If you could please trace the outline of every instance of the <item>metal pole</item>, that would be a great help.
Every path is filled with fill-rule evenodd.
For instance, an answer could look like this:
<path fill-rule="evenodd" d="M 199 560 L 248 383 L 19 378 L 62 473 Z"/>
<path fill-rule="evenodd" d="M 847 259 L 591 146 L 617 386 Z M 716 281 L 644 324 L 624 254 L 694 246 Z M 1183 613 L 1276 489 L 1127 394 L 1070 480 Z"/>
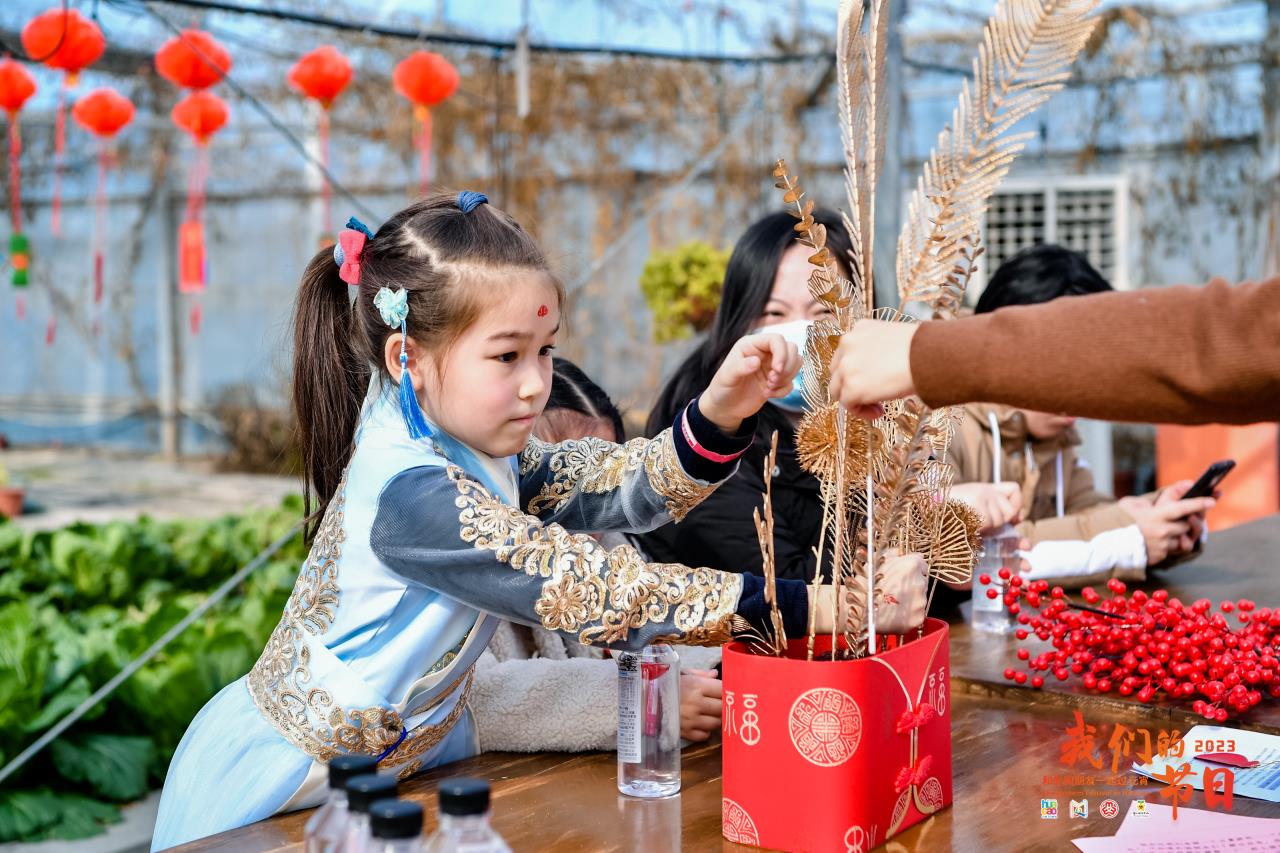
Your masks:
<path fill-rule="evenodd" d="M 180 373 L 181 369 L 176 288 L 176 233 L 170 188 L 166 176 L 161 187 L 158 205 L 159 215 L 160 246 L 157 274 L 157 351 L 159 382 L 159 403 L 163 454 L 166 461 L 175 461 L 181 455 L 179 405 Z"/>
<path fill-rule="evenodd" d="M 885 126 L 877 131 L 886 135 L 887 142 L 876 194 L 876 233 L 872 236 L 876 243 L 874 261 L 875 303 L 877 307 L 898 307 L 895 257 L 902 213 L 902 149 L 906 144 L 902 130 L 904 113 L 907 107 L 903 74 L 903 48 L 900 28 L 905 6 L 904 0 L 890 0 L 887 7 L 889 17 L 884 94 L 888 101 Z"/>

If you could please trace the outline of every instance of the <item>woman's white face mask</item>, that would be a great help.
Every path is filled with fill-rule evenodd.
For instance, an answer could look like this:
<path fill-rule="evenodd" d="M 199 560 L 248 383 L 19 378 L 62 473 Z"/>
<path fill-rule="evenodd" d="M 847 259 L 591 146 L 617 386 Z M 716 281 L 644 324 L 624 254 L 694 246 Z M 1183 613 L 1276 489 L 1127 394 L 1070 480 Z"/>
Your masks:
<path fill-rule="evenodd" d="M 813 321 L 801 320 L 764 326 L 752 330 L 752 334 L 768 333 L 781 335 L 784 339 L 796 345 L 803 357 L 807 339 L 808 331 Z M 806 368 L 802 368 L 794 378 L 792 389 L 785 397 L 772 399 L 771 403 L 786 411 L 799 413 L 806 409 L 802 391 L 803 385 L 802 381 Z"/>

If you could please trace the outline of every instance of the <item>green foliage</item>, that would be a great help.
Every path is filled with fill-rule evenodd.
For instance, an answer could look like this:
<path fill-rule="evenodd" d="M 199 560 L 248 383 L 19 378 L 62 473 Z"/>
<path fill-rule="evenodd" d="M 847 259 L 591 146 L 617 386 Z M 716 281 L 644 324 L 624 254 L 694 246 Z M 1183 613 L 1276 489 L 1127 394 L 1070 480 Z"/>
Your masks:
<path fill-rule="evenodd" d="M 646 262 L 640 281 L 641 288 L 654 319 L 654 341 L 660 343 L 686 338 L 709 327 L 720 301 L 722 285 L 730 252 L 726 250 L 718 250 L 706 243 L 696 241 L 684 244 L 672 250 L 656 250 Z"/>
<path fill-rule="evenodd" d="M 27 532 L 8 522 L 0 523 L 0 767 L 7 763 L 207 598 L 207 594 L 289 529 L 302 515 L 301 499 L 294 497 L 272 511 L 213 520 L 116 522 L 100 525 L 77 524 L 55 531 Z M 170 758 L 190 720 L 216 692 L 251 668 L 280 615 L 306 549 L 299 534 L 233 592 L 0 787 L 0 842 L 83 838 L 120 819 L 115 803 L 136 799 L 161 780 Z"/>

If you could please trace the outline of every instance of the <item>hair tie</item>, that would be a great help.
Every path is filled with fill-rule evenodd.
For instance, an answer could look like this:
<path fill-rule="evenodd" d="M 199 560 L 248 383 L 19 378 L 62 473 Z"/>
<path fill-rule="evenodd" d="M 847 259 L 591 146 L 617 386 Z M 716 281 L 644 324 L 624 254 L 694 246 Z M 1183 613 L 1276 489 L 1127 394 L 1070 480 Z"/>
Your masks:
<path fill-rule="evenodd" d="M 478 205 L 489 202 L 487 198 L 483 193 L 471 191 L 460 191 L 457 197 L 457 205 L 463 213 L 471 213 Z"/>
<path fill-rule="evenodd" d="M 356 218 L 351 216 L 346 226 L 339 234 L 333 253 L 335 263 L 339 266 L 339 277 L 350 286 L 358 286 L 361 278 L 361 260 L 366 242 L 374 237 L 370 229 Z"/>

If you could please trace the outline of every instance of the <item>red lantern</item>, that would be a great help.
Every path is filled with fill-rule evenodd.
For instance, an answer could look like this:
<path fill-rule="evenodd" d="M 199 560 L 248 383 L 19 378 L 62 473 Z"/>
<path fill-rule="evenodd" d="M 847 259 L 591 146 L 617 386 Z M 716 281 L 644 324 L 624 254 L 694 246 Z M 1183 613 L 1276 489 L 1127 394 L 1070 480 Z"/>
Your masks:
<path fill-rule="evenodd" d="M 212 35 L 204 31 L 189 29 L 164 44 L 156 54 L 156 67 L 159 74 L 179 87 L 196 90 L 205 89 L 216 84 L 225 76 L 232 66 L 231 56 Z"/>
<path fill-rule="evenodd" d="M 195 91 L 184 98 L 172 109 L 171 118 L 178 127 L 190 134 L 200 147 L 205 147 L 214 133 L 221 129 L 229 118 L 229 111 L 226 103 L 219 96 L 207 91 Z"/>
<path fill-rule="evenodd" d="M 135 112 L 134 106 L 129 99 L 110 88 L 103 88 L 94 91 L 80 99 L 73 107 L 72 114 L 77 123 L 99 138 L 97 189 L 95 199 L 95 220 L 93 250 L 94 266 L 94 305 L 101 305 L 104 289 L 104 277 L 106 221 L 105 215 L 106 175 L 109 164 L 108 140 L 133 119 Z"/>
<path fill-rule="evenodd" d="M 415 105 L 415 116 L 420 124 L 418 143 L 420 154 L 420 192 L 425 195 L 429 182 L 430 152 L 432 127 L 430 110 L 448 98 L 456 91 L 460 79 L 456 68 L 439 54 L 423 51 L 417 51 L 398 64 L 393 73 L 393 82 L 397 91 Z"/>
<path fill-rule="evenodd" d="M 80 72 L 101 57 L 105 50 L 105 39 L 98 25 L 64 4 L 63 8 L 49 10 L 32 19 L 24 28 L 21 35 L 23 46 L 29 57 L 50 68 L 65 71 L 64 87 L 59 90 L 57 109 L 55 116 L 55 150 L 54 187 L 51 218 L 52 233 L 60 235 L 60 188 L 65 147 L 65 91 L 75 86 Z"/>
<path fill-rule="evenodd" d="M 0 105 L 7 113 L 9 120 L 9 181 L 11 222 L 10 251 L 10 261 L 13 267 L 12 285 L 16 288 L 25 288 L 28 283 L 29 245 L 21 227 L 20 165 L 21 141 L 18 114 L 25 103 L 36 92 L 36 83 L 29 71 L 22 65 L 10 59 L 0 60 Z M 21 290 L 17 295 L 17 313 L 20 320 L 25 316 L 25 302 Z"/>
<path fill-rule="evenodd" d="M 322 232 L 327 238 L 332 232 L 330 208 L 331 189 L 327 175 L 329 168 L 329 143 L 330 129 L 329 112 L 335 99 L 349 84 L 353 76 L 351 64 L 335 47 L 324 45 L 303 56 L 291 69 L 288 76 L 289 83 L 308 97 L 317 101 L 322 107 L 318 123 L 318 136 L 321 161 L 326 174 L 322 186 Z"/>

